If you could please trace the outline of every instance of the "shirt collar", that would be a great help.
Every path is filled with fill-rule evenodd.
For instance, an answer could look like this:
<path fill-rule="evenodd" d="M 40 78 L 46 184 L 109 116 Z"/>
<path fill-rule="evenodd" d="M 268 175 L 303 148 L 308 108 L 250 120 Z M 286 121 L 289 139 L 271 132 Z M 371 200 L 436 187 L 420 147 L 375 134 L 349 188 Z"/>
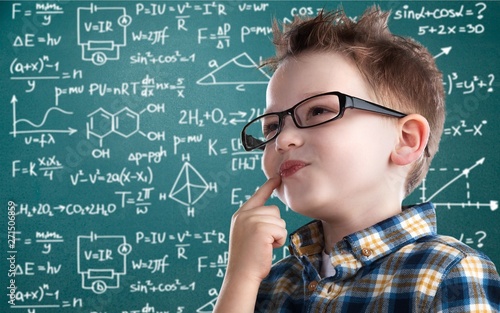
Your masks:
<path fill-rule="evenodd" d="M 347 236 L 333 247 L 331 253 L 331 260 L 334 267 L 340 264 L 344 264 L 348 263 L 350 268 L 355 271 L 361 267 L 370 263 L 395 251 L 401 247 L 417 240 L 422 237 L 430 235 L 436 234 L 436 218 L 434 205 L 430 203 L 424 203 L 419 205 L 403 208 L 403 211 L 399 214 L 376 224 L 370 227 Z M 299 257 L 316 255 L 321 253 L 324 248 L 324 243 L 322 223 L 319 221 L 313 221 L 300 228 L 290 235 L 290 252 Z"/>

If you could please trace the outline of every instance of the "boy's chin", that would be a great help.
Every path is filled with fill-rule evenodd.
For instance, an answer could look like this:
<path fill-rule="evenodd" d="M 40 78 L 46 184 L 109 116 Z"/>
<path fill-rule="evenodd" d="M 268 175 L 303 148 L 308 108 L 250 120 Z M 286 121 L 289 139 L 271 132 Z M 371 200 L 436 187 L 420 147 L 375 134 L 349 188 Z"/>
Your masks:
<path fill-rule="evenodd" d="M 302 202 L 304 201 L 300 201 L 300 199 L 295 199 L 281 195 L 278 195 L 278 197 L 282 203 L 286 205 L 289 209 L 298 214 L 309 217 L 307 213 L 308 208 L 310 207 Z M 298 197 L 295 194 L 294 198 Z"/>

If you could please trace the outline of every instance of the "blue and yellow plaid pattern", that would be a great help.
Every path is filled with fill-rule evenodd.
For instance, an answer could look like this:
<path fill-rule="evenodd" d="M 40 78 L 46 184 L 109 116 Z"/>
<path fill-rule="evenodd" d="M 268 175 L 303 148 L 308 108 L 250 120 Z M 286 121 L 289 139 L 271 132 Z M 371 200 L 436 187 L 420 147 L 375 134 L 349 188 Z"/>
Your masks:
<path fill-rule="evenodd" d="M 255 310 L 257 312 L 399 312 L 500 312 L 500 279 L 494 265 L 488 257 L 451 237 L 437 235 L 436 229 L 435 207 L 429 203 L 424 204 L 404 209 L 402 213 L 366 229 L 347 236 L 329 251 L 331 263 L 335 270 L 335 276 L 320 278 L 319 271 L 322 265 L 322 254 L 324 247 L 321 222 L 315 221 L 304 226 L 290 236 L 290 247 L 291 255 L 274 264 L 269 275 L 261 284 Z"/>

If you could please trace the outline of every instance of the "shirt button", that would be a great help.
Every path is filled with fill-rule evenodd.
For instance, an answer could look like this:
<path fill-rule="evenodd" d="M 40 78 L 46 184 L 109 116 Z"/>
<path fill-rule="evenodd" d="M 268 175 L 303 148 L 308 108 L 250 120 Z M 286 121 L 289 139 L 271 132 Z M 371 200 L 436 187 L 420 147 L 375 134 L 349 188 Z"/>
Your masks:
<path fill-rule="evenodd" d="M 361 251 L 362 255 L 366 257 L 370 256 L 372 254 L 372 250 L 371 249 L 363 248 Z"/>
<path fill-rule="evenodd" d="M 308 286 L 308 290 L 311 291 L 311 292 L 316 290 L 318 283 L 317 281 L 313 281 L 311 282 L 310 282 Z"/>

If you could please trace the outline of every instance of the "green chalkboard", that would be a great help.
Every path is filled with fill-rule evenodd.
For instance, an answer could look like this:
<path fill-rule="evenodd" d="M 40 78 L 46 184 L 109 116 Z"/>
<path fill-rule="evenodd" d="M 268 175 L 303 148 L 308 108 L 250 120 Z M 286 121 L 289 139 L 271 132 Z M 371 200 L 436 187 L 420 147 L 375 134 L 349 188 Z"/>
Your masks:
<path fill-rule="evenodd" d="M 2 264 L 1 312 L 211 312 L 227 265 L 228 232 L 231 215 L 264 181 L 258 152 L 244 152 L 239 142 L 239 132 L 245 123 L 265 110 L 265 89 L 271 74 L 256 65 L 273 54 L 270 25 L 273 18 L 288 22 L 295 15 L 315 15 L 321 8 L 334 9 L 342 5 L 350 17 L 357 18 L 372 1 L 59 1 L 1 1 L 0 96 L 3 108 L 0 125 L 1 202 L 4 209 L 0 219 Z M 436 202 L 439 232 L 451 235 L 489 255 L 500 266 L 499 195 L 499 113 L 500 3 L 496 1 L 385 1 L 375 3 L 392 12 L 389 26 L 394 33 L 415 38 L 429 48 L 443 74 L 443 82 L 447 96 L 447 117 L 441 148 L 423 184 L 404 203 Z M 279 204 L 290 232 L 307 221 L 273 199 L 269 200 Z M 288 253 L 284 248 L 275 252 L 276 261 Z"/>

